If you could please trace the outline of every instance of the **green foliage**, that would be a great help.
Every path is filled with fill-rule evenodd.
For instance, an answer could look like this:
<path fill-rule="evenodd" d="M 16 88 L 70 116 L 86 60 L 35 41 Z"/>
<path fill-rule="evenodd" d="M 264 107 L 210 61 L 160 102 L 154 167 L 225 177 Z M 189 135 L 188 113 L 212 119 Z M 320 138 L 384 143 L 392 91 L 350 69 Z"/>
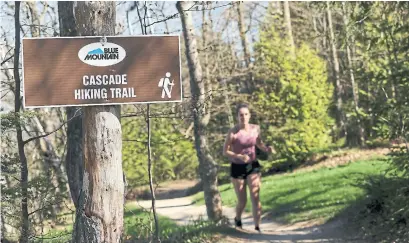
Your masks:
<path fill-rule="evenodd" d="M 193 142 L 187 139 L 175 128 L 177 124 L 171 124 L 176 122 L 169 118 L 151 118 L 151 140 L 152 162 L 154 181 L 159 182 L 178 179 L 195 179 L 197 174 L 198 161 L 194 147 Z M 137 117 L 122 120 L 123 138 L 123 163 L 124 169 L 128 182 L 131 187 L 147 184 L 148 178 L 148 151 L 147 144 L 148 136 L 147 123 L 143 117 Z"/>
<path fill-rule="evenodd" d="M 259 59 L 257 74 L 259 81 L 269 85 L 256 92 L 254 102 L 257 114 L 262 120 L 262 125 L 267 131 L 266 141 L 273 144 L 279 153 L 279 157 L 293 162 L 302 161 L 311 149 L 324 148 L 331 144 L 330 129 L 333 122 L 328 113 L 333 89 L 327 81 L 327 76 L 325 62 L 312 50 L 306 45 L 301 45 L 296 51 L 297 55 L 293 58 L 290 54 L 290 48 L 285 40 L 281 39 L 273 27 L 268 31 L 262 32 L 260 40 L 256 45 L 255 49 Z"/>
<path fill-rule="evenodd" d="M 373 138 L 379 137 L 386 137 L 394 133 L 395 127 L 387 124 L 386 120 L 399 119 L 399 115 L 405 114 L 408 100 L 406 93 L 409 91 L 409 84 L 408 80 L 409 68 L 407 58 L 407 49 L 409 45 L 408 39 L 409 35 L 409 23 L 403 19 L 408 19 L 407 7 L 407 3 L 394 3 L 374 2 L 372 3 L 360 4 L 356 6 L 349 17 L 357 24 L 350 26 L 349 30 L 355 39 L 357 61 L 357 79 L 359 80 L 360 98 L 360 104 L 366 107 L 364 121 L 367 125 L 368 135 Z M 361 21 L 364 17 L 366 21 Z"/>
<path fill-rule="evenodd" d="M 70 242 L 72 238 L 72 230 L 73 230 L 71 225 L 70 225 L 63 230 L 53 230 L 44 235 L 35 237 L 33 240 L 34 243 L 55 243 Z"/>
<path fill-rule="evenodd" d="M 62 184 L 60 188 L 56 188 L 54 182 L 58 176 L 50 170 L 48 170 L 31 178 L 27 184 L 29 212 L 33 212 L 29 217 L 32 228 L 30 228 L 31 234 L 39 239 L 42 237 L 37 229 L 44 226 L 43 224 L 47 221 L 57 222 L 60 220 L 55 216 L 59 211 L 67 202 L 70 199 L 65 186 L 66 182 L 62 179 Z M 20 205 L 21 201 L 21 184 L 19 183 L 20 163 L 19 156 L 16 154 L 2 154 L 1 156 L 2 179 L 3 182 L 1 186 L 1 212 L 5 221 L 3 222 L 13 227 L 18 230 L 22 221 L 21 214 L 21 207 L 15 205 Z M 11 239 L 17 238 L 17 235 L 5 232 L 4 237 Z"/>
<path fill-rule="evenodd" d="M 3 133 L 7 132 L 12 129 L 15 129 L 16 125 L 16 124 L 18 121 L 14 112 L 10 112 L 6 113 L 0 114 L 1 128 Z M 36 114 L 34 111 L 25 111 L 23 112 L 19 112 L 19 114 L 20 124 L 24 124 L 28 122 L 28 119 L 33 117 L 37 115 Z"/>
<path fill-rule="evenodd" d="M 44 155 L 40 154 L 34 141 L 25 145 L 25 150 L 29 171 L 29 180 L 27 184 L 28 200 L 28 209 L 31 213 L 29 217 L 30 224 L 36 226 L 30 228 L 32 236 L 38 236 L 35 227 L 38 229 L 46 220 L 58 221 L 55 216 L 69 197 L 67 191 L 65 178 L 61 174 L 57 174 L 57 167 L 62 165 L 57 148 L 56 157 L 52 160 L 54 164 L 47 163 L 44 157 Z M 0 114 L 2 134 L 2 142 L 1 167 L 2 175 L 1 179 L 2 203 L 1 202 L 2 223 L 10 226 L 9 229 L 19 232 L 22 220 L 21 215 L 21 207 L 22 191 L 20 177 L 21 169 L 21 165 L 15 133 L 17 124 L 20 124 L 23 130 L 23 139 L 27 139 L 27 134 L 24 129 L 31 130 L 31 118 L 39 115 L 38 112 L 32 110 L 17 113 L 11 112 Z M 6 238 L 18 238 L 18 233 L 4 232 L 3 236 Z M 34 136 L 34 132 L 30 132 L 30 137 Z"/>

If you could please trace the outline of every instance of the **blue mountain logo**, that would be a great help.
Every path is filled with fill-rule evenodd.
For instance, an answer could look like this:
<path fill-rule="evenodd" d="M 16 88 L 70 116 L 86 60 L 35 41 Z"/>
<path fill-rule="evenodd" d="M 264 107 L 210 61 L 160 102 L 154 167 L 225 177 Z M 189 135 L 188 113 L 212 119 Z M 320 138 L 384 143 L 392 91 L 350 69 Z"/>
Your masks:
<path fill-rule="evenodd" d="M 104 54 L 104 51 L 100 49 L 102 48 L 99 48 L 94 50 L 93 50 L 89 52 L 88 51 L 88 55 L 99 54 Z"/>
<path fill-rule="evenodd" d="M 117 47 L 114 47 L 110 48 L 99 48 L 89 51 L 85 57 L 84 60 L 119 60 L 119 52 Z"/>

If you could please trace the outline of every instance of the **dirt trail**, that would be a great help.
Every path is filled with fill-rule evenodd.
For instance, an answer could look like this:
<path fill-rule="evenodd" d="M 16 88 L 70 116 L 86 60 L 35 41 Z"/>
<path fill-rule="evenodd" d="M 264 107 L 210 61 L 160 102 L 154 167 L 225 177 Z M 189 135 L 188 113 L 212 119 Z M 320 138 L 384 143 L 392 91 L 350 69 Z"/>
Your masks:
<path fill-rule="evenodd" d="M 221 238 L 219 242 L 234 243 L 254 242 L 252 243 L 271 242 L 289 243 L 295 242 L 299 243 L 303 242 L 364 242 L 355 240 L 347 240 L 341 231 L 339 230 L 340 222 L 336 222 L 324 225 L 311 226 L 311 222 L 307 224 L 302 223 L 291 225 L 282 225 L 267 219 L 263 219 L 260 227 L 263 233 L 259 233 L 254 230 L 253 220 L 251 214 L 245 212 L 242 217 L 243 225 L 243 230 L 237 230 L 231 227 L 231 229 L 221 233 Z M 165 216 L 173 220 L 180 225 L 185 225 L 193 220 L 201 218 L 206 219 L 206 209 L 204 205 L 194 205 L 190 197 L 184 197 L 180 198 L 159 200 L 156 201 L 156 209 L 158 214 Z M 229 220 L 232 225 L 235 212 L 234 208 L 223 207 L 223 213 Z M 151 208 L 151 201 L 148 200 L 134 202 L 138 205 L 148 210 Z"/>

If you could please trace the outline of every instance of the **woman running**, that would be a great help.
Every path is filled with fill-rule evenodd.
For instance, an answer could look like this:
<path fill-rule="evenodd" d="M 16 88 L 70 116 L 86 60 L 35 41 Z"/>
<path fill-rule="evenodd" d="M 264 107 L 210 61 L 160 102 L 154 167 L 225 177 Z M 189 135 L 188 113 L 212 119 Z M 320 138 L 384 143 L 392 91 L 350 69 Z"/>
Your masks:
<path fill-rule="evenodd" d="M 261 167 L 259 163 L 256 159 L 256 153 L 255 146 L 267 153 L 271 153 L 275 150 L 270 146 L 266 146 L 263 142 L 260 135 L 260 127 L 257 125 L 248 123 L 251 117 L 248 105 L 244 104 L 237 105 L 236 111 L 239 123 L 237 125 L 230 129 L 226 138 L 223 151 L 224 155 L 228 157 L 231 163 L 231 174 L 232 182 L 234 186 L 238 201 L 236 208 L 236 216 L 234 219 L 236 227 L 242 227 L 241 216 L 244 210 L 247 201 L 246 184 L 248 185 L 252 203 L 254 223 L 255 223 L 255 230 L 260 232 L 261 210 L 261 205 L 259 197 L 261 182 Z"/>

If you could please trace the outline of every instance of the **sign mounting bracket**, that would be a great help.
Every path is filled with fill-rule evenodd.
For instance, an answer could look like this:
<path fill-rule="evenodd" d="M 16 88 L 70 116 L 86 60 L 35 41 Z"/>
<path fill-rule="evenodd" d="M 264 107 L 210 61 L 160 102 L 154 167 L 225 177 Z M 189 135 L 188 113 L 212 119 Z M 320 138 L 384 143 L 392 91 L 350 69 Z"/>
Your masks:
<path fill-rule="evenodd" d="M 103 46 L 107 43 L 107 39 L 106 36 L 102 36 L 100 40 L 100 42 L 102 45 Z"/>

